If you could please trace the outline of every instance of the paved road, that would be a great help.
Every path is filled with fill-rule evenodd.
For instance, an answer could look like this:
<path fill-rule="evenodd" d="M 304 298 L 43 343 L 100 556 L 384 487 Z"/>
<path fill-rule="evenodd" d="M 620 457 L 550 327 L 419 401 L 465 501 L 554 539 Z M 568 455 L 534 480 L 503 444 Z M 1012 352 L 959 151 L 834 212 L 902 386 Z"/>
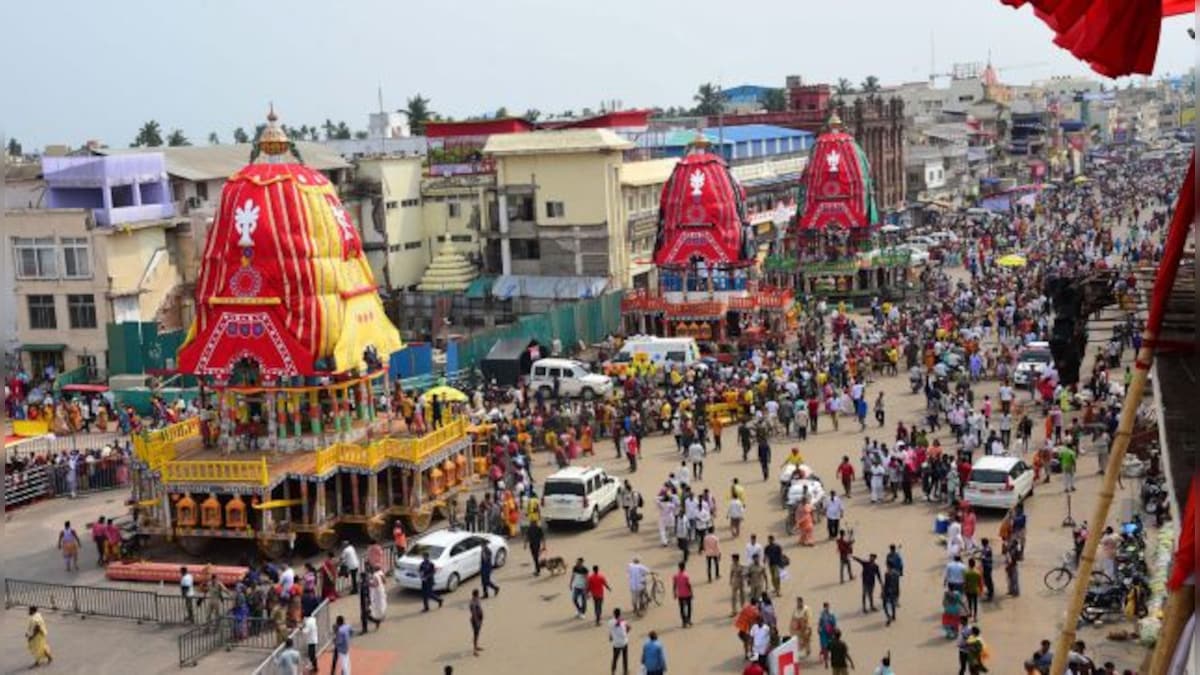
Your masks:
<path fill-rule="evenodd" d="M 443 664 L 455 664 L 455 673 L 603 673 L 610 654 L 604 629 L 574 618 L 566 576 L 533 578 L 529 557 L 514 539 L 512 556 L 496 578 L 504 591 L 485 603 L 484 655 L 472 658 L 466 605 L 473 582 L 448 597 L 445 607 L 423 615 L 417 594 L 392 590 L 390 612 L 381 632 L 354 639 L 355 673 L 440 673 Z M 906 565 L 898 622 L 885 628 L 882 613 L 862 614 L 858 583 L 838 583 L 835 548 L 824 540 L 814 548 L 800 548 L 793 537 L 783 539 L 793 569 L 777 608 L 783 626 L 799 593 L 815 607 L 830 601 L 861 672 L 869 672 L 889 650 L 899 673 L 957 673 L 955 648 L 939 636 L 940 584 L 945 553 L 931 532 L 936 509 L 924 503 L 870 505 L 857 484 L 844 521 L 856 528 L 856 553 L 885 553 L 890 542 L 901 545 Z M 1023 595 L 1018 599 L 1002 598 L 983 606 L 981 625 L 994 657 L 993 672 L 1014 672 L 1042 638 L 1054 638 L 1067 596 L 1046 591 L 1040 579 L 1057 563 L 1070 544 L 1069 530 L 1061 526 L 1067 501 L 1057 478 L 1029 501 L 1028 555 L 1022 569 Z M 694 628 L 683 630 L 671 600 L 634 622 L 633 659 L 647 631 L 658 630 L 666 648 L 672 673 L 740 672 L 743 661 L 729 615 L 729 595 L 723 581 L 707 585 L 702 564 L 694 556 L 688 567 L 697 588 Z M 54 670 L 78 672 L 168 672 L 174 659 L 174 632 L 117 622 L 94 622 L 48 615 L 52 643 L 59 657 Z M 679 560 L 677 550 L 659 545 L 651 509 L 639 534 L 628 533 L 619 512 L 610 513 L 595 531 L 556 527 L 547 537 L 550 554 L 600 565 L 615 590 L 606 606 L 629 607 L 624 568 L 634 554 L 666 578 Z M 10 577 L 68 581 L 52 543 L 63 519 L 83 522 L 118 508 L 122 495 L 107 493 L 72 501 L 46 502 L 9 515 L 3 550 L 4 573 Z M 784 535 L 776 475 L 762 482 L 756 461 L 742 462 L 732 429 L 725 430 L 725 453 L 710 456 L 700 485 L 723 497 L 735 476 L 747 486 L 749 508 L 741 539 L 733 540 L 723 518 L 718 529 L 724 554 L 742 550 L 749 533 Z M 918 421 L 924 397 L 908 394 L 905 376 L 874 382 L 868 389 L 869 401 L 882 388 L 888 404 L 887 425 L 860 432 L 856 423 L 844 420 L 839 432 L 830 431 L 824 418 L 821 432 L 800 446 L 808 463 L 829 482 L 843 453 L 856 460 L 864 436 L 891 438 L 897 420 Z M 678 462 L 670 437 L 654 436 L 645 443 L 647 457 L 631 480 L 649 498 Z M 22 666 L 26 654 L 20 649 L 25 610 L 16 607 L 0 617 L 0 673 Z M 1094 455 L 1084 454 L 1073 509 L 1076 519 L 1089 519 L 1100 483 Z M 1103 631 L 1088 628 L 1080 635 L 1122 666 L 1136 666 L 1141 657 L 1124 654 L 1129 647 L 1103 641 Z M 245 668 L 245 655 L 217 655 L 203 661 L 196 672 L 237 672 Z M 629 474 L 606 440 L 594 461 L 622 480 Z M 1000 514 L 982 515 L 978 535 L 995 537 Z M 337 607 L 352 621 L 357 618 L 357 602 L 343 599 Z M 775 463 L 781 462 L 792 442 L 773 443 Z M 98 583 L 99 571 L 86 569 L 75 583 Z M 551 471 L 546 457 L 537 458 L 535 472 L 540 479 Z M 996 384 L 988 383 L 976 395 L 995 394 Z M 114 651 L 115 635 L 132 637 Z M 1116 504 L 1118 514 L 1129 493 L 1120 492 Z M 997 584 L 1004 590 L 1003 574 L 997 571 Z"/>

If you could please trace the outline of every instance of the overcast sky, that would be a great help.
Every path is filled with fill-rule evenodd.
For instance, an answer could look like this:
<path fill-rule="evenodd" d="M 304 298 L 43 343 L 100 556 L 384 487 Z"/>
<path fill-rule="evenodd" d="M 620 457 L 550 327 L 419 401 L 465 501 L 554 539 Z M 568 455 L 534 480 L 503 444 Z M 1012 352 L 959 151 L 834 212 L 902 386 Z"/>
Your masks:
<path fill-rule="evenodd" d="M 877 75 L 884 85 L 928 77 L 933 34 L 936 69 L 945 73 L 954 62 L 992 60 L 997 67 L 1037 65 L 1000 72 L 1003 81 L 1024 82 L 1057 74 L 1088 75 L 1088 68 L 1052 44 L 1050 31 L 1027 7 L 1016 11 L 995 0 L 762 0 L 669 2 L 661 0 L 396 0 L 290 1 L 108 0 L 101 2 L 5 2 L 3 92 L 0 105 L 0 129 L 32 150 L 50 142 L 78 144 L 93 138 L 115 146 L 129 145 L 141 121 L 157 119 L 165 131 L 181 127 L 193 142 L 203 143 L 211 130 L 228 142 L 233 128 L 261 122 L 270 99 L 287 125 L 317 124 L 328 117 L 365 130 L 367 113 L 377 109 L 377 86 L 382 85 L 385 107 L 396 110 L 415 92 L 431 98 L 434 111 L 459 117 L 493 111 L 502 104 L 515 114 L 532 107 L 548 112 L 598 107 L 601 100 L 619 99 L 626 107 L 688 105 L 700 81 L 719 81 L 727 87 L 745 83 L 780 86 L 790 73 L 818 83 Z M 1155 74 L 1181 73 L 1196 63 L 1196 44 L 1185 35 L 1191 16 L 1165 22 Z"/>

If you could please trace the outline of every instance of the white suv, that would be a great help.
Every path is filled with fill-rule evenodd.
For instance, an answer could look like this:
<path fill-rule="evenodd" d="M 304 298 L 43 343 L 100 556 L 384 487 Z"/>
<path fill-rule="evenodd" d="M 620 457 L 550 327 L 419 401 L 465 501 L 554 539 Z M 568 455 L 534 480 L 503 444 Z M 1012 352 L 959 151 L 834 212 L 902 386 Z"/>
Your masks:
<path fill-rule="evenodd" d="M 594 467 L 572 466 L 563 469 L 546 478 L 543 487 L 541 513 L 547 524 L 556 521 L 588 522 L 591 527 L 598 525 L 601 515 L 618 506 L 618 483 L 616 478 L 608 476 L 603 469 Z"/>
<path fill-rule="evenodd" d="M 964 488 L 964 499 L 976 508 L 989 508 L 1010 509 L 1034 492 L 1033 470 L 1020 457 L 1004 456 L 984 456 L 974 462 L 969 479 Z"/>
<path fill-rule="evenodd" d="M 542 392 L 543 396 L 549 397 L 555 394 L 555 381 L 558 383 L 557 392 L 559 396 L 572 397 L 582 397 L 586 399 L 603 398 L 610 394 L 613 387 L 611 379 L 607 376 L 591 373 L 585 364 L 570 359 L 548 358 L 538 360 L 532 364 L 530 380 L 531 389 Z"/>

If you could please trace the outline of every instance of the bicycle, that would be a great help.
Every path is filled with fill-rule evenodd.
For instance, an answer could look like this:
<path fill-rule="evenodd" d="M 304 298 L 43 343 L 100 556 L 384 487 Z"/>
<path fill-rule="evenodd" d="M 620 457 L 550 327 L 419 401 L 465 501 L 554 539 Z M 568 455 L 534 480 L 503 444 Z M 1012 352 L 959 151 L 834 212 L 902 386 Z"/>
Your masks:
<path fill-rule="evenodd" d="M 1057 592 L 1065 589 L 1073 580 L 1075 576 L 1074 563 L 1074 552 L 1072 551 L 1063 556 L 1063 562 L 1058 566 L 1048 571 L 1043 580 L 1045 585 L 1049 590 Z M 1090 586 L 1101 586 L 1114 584 L 1114 580 L 1103 571 L 1092 569 Z"/>
<path fill-rule="evenodd" d="M 651 601 L 657 606 L 661 606 L 665 593 L 665 585 L 659 576 L 655 572 L 650 572 L 645 585 L 641 590 L 638 599 L 637 607 L 635 607 L 635 612 L 639 617 L 643 616 Z"/>

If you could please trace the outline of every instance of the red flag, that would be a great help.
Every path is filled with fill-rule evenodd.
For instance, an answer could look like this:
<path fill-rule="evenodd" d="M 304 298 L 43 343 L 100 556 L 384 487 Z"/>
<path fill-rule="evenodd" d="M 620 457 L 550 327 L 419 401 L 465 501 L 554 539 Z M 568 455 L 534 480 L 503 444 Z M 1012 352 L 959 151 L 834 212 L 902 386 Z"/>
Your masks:
<path fill-rule="evenodd" d="M 1196 519 L 1197 502 L 1200 501 L 1200 480 L 1197 480 L 1197 475 L 1193 475 L 1184 509 L 1184 514 L 1180 527 L 1178 544 L 1174 557 L 1171 576 L 1168 581 L 1169 590 L 1174 591 L 1184 584 L 1197 570 L 1197 529 L 1200 525 Z"/>

